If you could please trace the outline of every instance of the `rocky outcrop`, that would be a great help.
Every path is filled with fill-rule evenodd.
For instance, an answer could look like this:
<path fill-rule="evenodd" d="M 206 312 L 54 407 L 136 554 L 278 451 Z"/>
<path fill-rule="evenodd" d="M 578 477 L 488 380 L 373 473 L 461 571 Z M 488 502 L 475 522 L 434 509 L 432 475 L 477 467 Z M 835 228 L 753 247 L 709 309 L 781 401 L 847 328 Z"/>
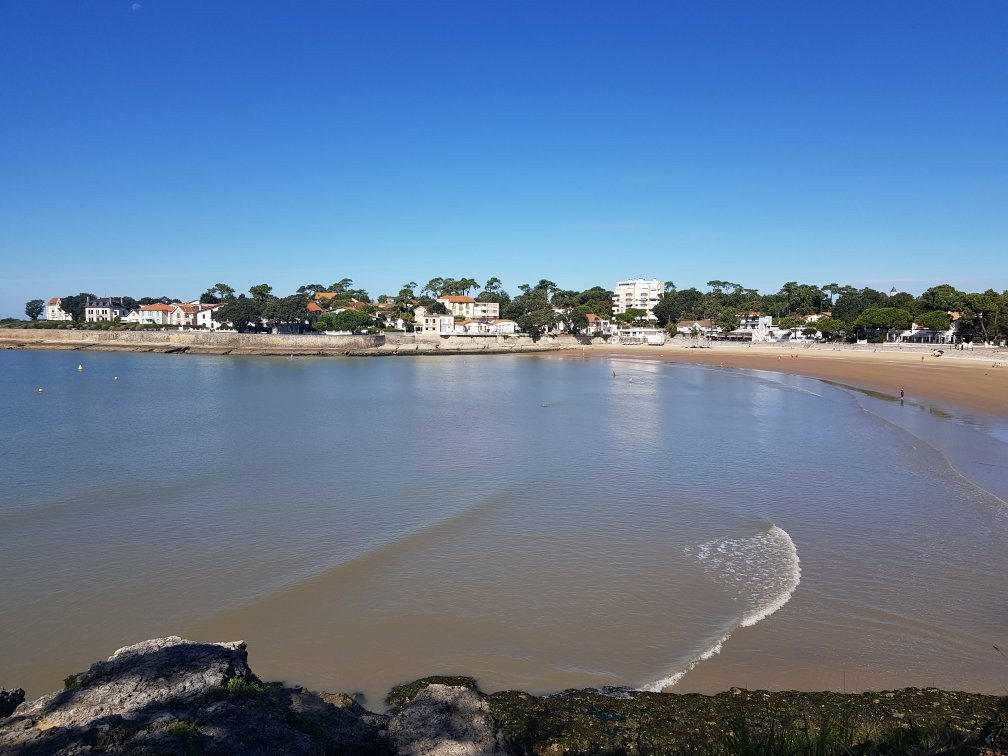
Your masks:
<path fill-rule="evenodd" d="M 496 723 L 485 698 L 477 692 L 467 687 L 433 684 L 424 688 L 396 715 L 388 722 L 388 734 L 398 753 L 410 756 L 488 756 L 504 752 L 502 744 L 498 743 Z"/>
<path fill-rule="evenodd" d="M 699 753 L 1008 753 L 1008 698 L 928 689 L 855 694 L 748 691 L 735 688 L 715 696 L 665 694 L 624 690 L 571 690 L 544 697 L 513 690 L 484 695 L 471 677 L 431 677 L 396 687 L 386 700 L 390 714 L 369 713 L 349 695 L 312 692 L 260 681 L 249 667 L 244 643 L 196 643 L 173 636 L 129 646 L 65 681 L 66 689 L 18 706 L 10 717 L 0 718 L 0 754 L 57 754 L 118 753 L 141 754 L 399 754 L 439 756 L 494 756 L 498 754 Z M 0 701 L 19 702 L 22 691 L 4 691 Z"/>
<path fill-rule="evenodd" d="M 145 641 L 116 651 L 110 658 L 66 679 L 65 690 L 19 705 L 7 719 L 0 719 L 0 753 L 49 754 L 112 753 L 367 754 L 426 754 L 450 756 L 477 756 L 499 752 L 495 723 L 483 698 L 468 688 L 438 685 L 423 691 L 393 716 L 370 713 L 345 694 L 315 694 L 296 687 L 262 683 L 250 670 L 244 642 L 199 643 L 173 637 Z"/>
<path fill-rule="evenodd" d="M 6 689 L 0 688 L 0 719 L 9 715 L 24 701 L 24 690 L 19 688 L 15 689 Z"/>

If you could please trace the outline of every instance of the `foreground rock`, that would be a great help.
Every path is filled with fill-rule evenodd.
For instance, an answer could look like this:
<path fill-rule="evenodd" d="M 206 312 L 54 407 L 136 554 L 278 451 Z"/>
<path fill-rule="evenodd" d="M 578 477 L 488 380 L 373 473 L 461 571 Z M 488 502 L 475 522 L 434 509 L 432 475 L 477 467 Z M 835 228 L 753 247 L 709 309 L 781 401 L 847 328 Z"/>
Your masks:
<path fill-rule="evenodd" d="M 19 688 L 10 690 L 0 688 L 0 718 L 5 717 L 12 713 L 24 700 L 24 690 Z"/>
<path fill-rule="evenodd" d="M 0 718 L 0 753 L 49 754 L 117 753 L 358 754 L 399 754 L 443 756 L 478 756 L 495 754 L 682 753 L 1008 753 L 1008 699 L 932 689 L 860 694 L 732 691 L 713 696 L 577 690 L 541 697 L 514 691 L 483 695 L 472 678 L 431 677 L 395 688 L 387 698 L 390 714 L 372 714 L 346 694 L 310 693 L 300 688 L 264 683 L 251 672 L 243 642 L 207 644 L 170 637 L 129 646 L 65 681 L 66 689 L 20 705 L 8 718 Z M 22 691 L 3 691 L 0 702 L 16 703 Z"/>
<path fill-rule="evenodd" d="M 496 748 L 496 728 L 483 700 L 470 690 L 442 685 L 393 717 L 369 713 L 347 696 L 313 694 L 298 688 L 264 684 L 250 671 L 244 642 L 206 644 L 171 637 L 148 641 L 116 651 L 107 661 L 95 663 L 87 671 L 66 678 L 66 689 L 20 705 L 9 718 L 0 720 L 0 753 L 50 754 L 105 753 L 380 754 L 384 753 L 475 754 L 493 753 Z M 412 723 L 422 723 L 416 738 L 411 735 Z"/>

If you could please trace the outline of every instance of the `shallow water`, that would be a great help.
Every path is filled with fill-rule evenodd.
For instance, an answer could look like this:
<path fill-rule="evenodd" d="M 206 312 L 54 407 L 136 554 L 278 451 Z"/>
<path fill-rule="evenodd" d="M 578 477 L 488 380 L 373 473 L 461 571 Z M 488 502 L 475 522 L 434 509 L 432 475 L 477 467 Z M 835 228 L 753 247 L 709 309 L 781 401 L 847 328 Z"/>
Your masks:
<path fill-rule="evenodd" d="M 712 690 L 732 685 L 862 689 L 919 684 L 1003 693 L 1008 664 L 991 646 L 1008 644 L 1008 594 L 999 578 L 1008 566 L 1008 446 L 1003 423 L 791 376 L 637 361 L 521 356 L 388 359 L 283 359 L 12 351 L 0 353 L 0 415 L 3 419 L 0 543 L 6 578 L 0 587 L 0 684 L 40 693 L 119 646 L 158 635 L 247 640 L 256 672 L 321 688 L 364 692 L 375 706 L 390 685 L 429 673 L 472 673 L 488 688 L 520 687 L 538 691 L 599 684 Z"/>

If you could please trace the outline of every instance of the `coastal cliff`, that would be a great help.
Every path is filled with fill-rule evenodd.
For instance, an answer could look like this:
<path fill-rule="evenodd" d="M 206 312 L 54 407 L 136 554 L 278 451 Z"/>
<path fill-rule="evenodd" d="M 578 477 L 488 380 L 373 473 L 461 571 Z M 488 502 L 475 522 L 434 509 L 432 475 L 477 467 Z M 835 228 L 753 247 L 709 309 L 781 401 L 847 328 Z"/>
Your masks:
<path fill-rule="evenodd" d="M 0 719 L 0 753 L 47 754 L 114 753 L 369 754 L 467 754 L 708 753 L 943 753 L 947 752 L 1008 753 L 1008 700 L 999 697 L 926 689 L 854 694 L 745 691 L 736 688 L 716 696 L 650 693 L 622 690 L 572 690 L 545 697 L 515 691 L 483 694 L 471 678 L 428 678 L 394 688 L 386 701 L 388 713 L 371 713 L 347 694 L 316 693 L 258 679 L 249 666 L 244 642 L 198 643 L 171 636 L 129 646 L 65 679 L 65 689 L 19 705 L 10 716 Z"/>

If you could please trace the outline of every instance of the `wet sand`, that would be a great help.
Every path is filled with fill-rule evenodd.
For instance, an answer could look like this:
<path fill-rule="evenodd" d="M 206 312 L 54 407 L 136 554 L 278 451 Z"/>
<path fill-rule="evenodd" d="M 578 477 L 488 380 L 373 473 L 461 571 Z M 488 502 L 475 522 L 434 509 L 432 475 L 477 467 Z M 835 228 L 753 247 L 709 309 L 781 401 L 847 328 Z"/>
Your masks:
<path fill-rule="evenodd" d="M 1008 417 L 1008 349 L 985 356 L 967 352 L 962 355 L 948 349 L 942 357 L 932 357 L 930 350 L 882 351 L 827 346 L 799 346 L 716 344 L 709 348 L 688 348 L 685 344 L 672 342 L 662 347 L 604 345 L 567 350 L 563 353 L 571 357 L 594 356 L 631 358 L 780 372 L 822 379 L 898 397 L 902 387 L 908 399 L 926 399 L 942 404 L 999 417 Z"/>

